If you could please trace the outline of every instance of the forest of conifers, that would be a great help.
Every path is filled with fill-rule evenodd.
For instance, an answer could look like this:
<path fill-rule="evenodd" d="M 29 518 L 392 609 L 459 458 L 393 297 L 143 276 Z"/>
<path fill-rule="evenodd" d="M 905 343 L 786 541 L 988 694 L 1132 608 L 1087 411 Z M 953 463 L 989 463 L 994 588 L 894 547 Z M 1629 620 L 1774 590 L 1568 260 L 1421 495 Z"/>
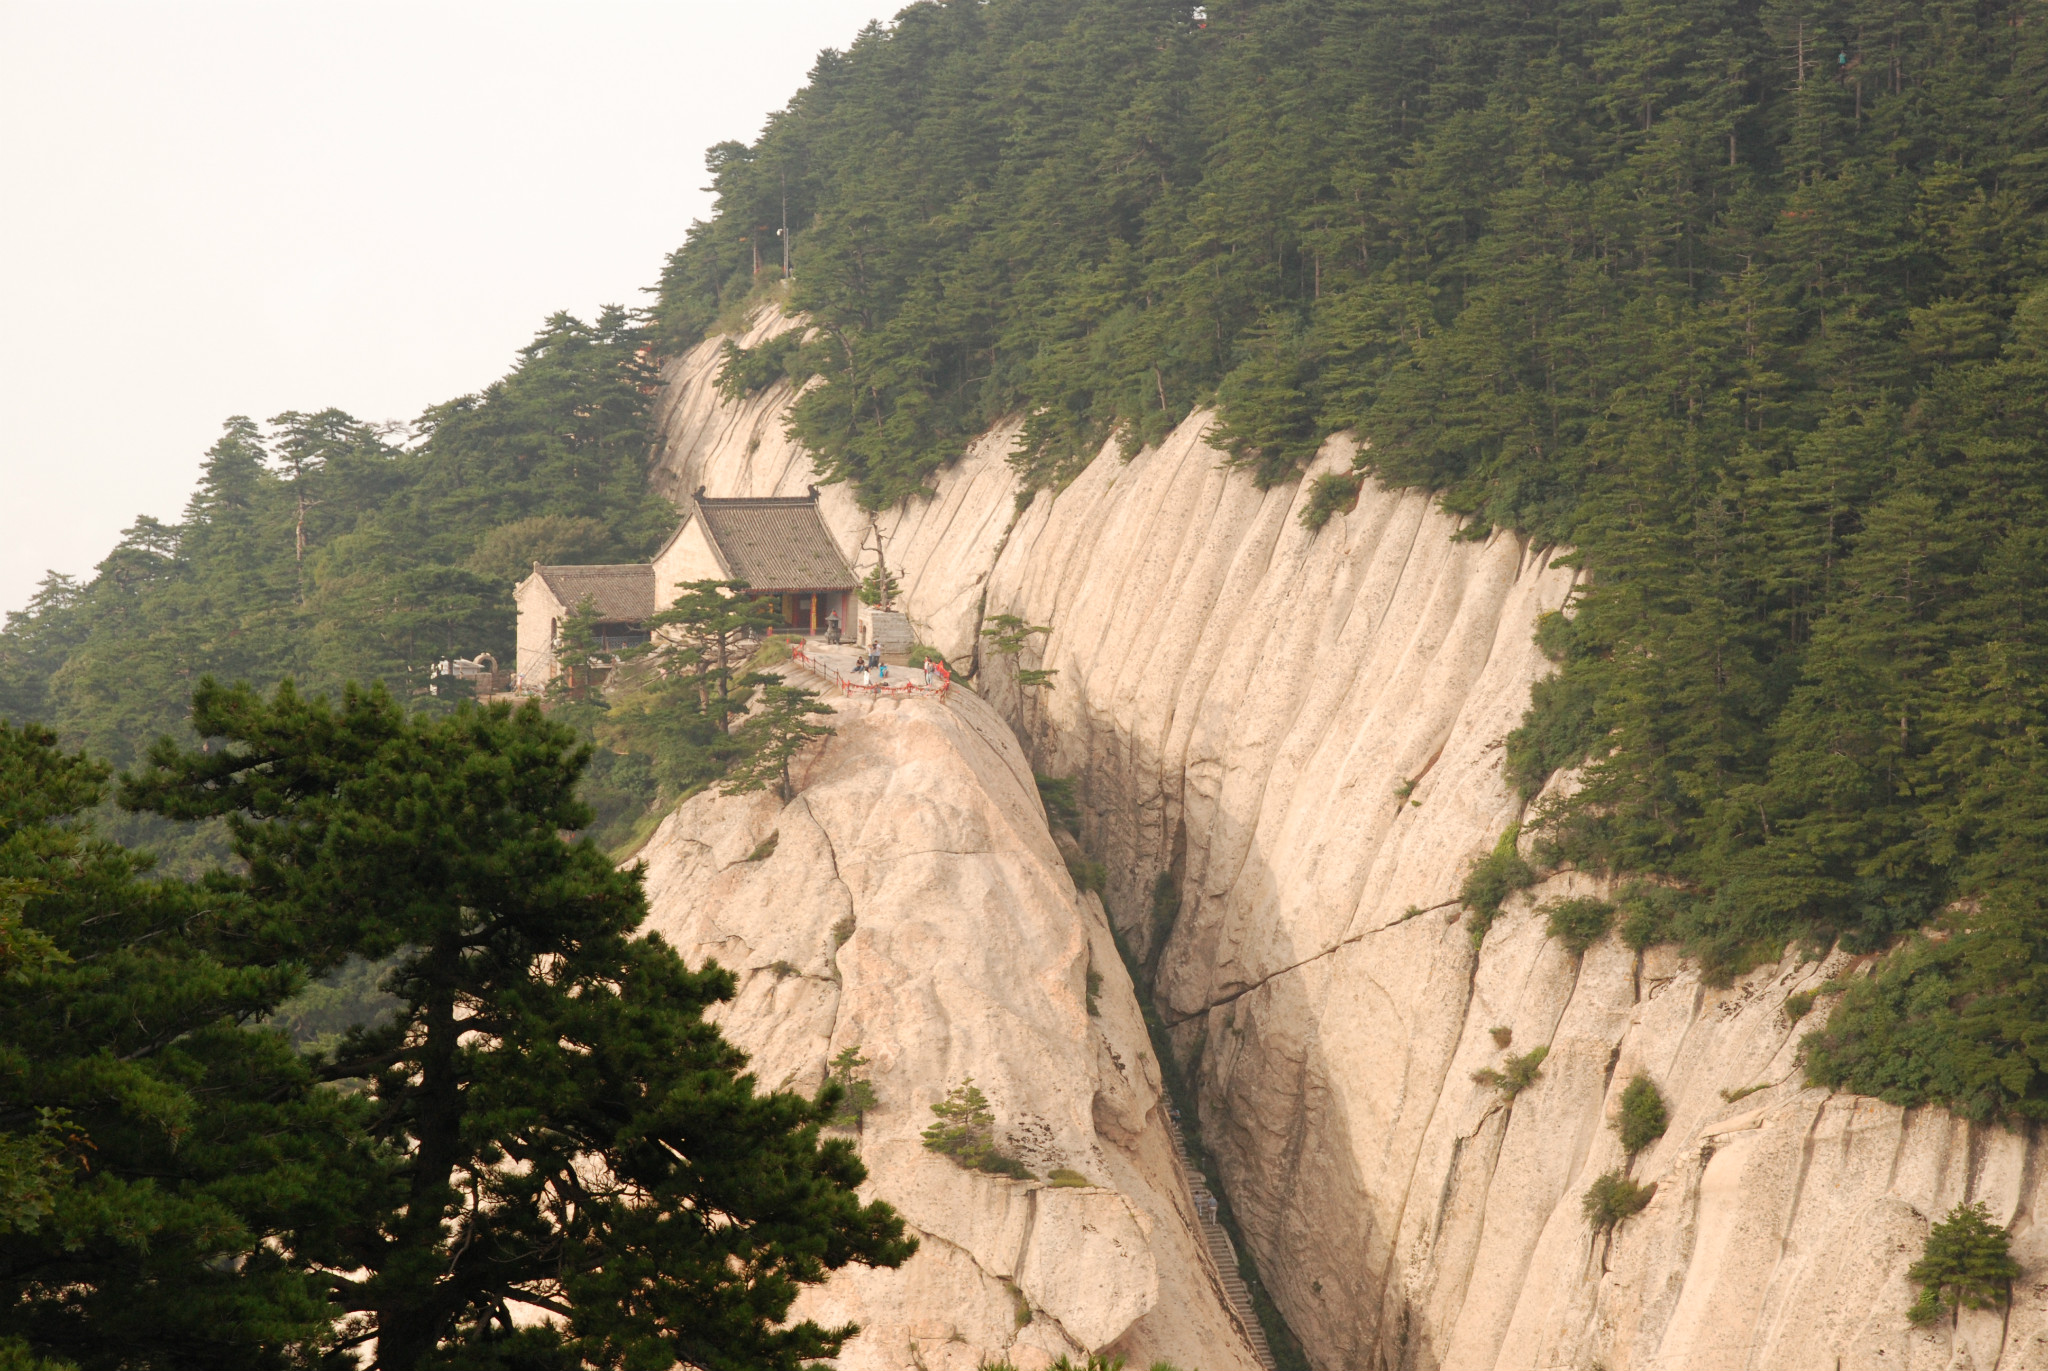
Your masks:
<path fill-rule="evenodd" d="M 200 674 L 327 687 L 354 676 L 415 688 L 435 655 L 509 647 L 511 577 L 531 559 L 642 556 L 668 519 L 644 488 L 650 378 L 640 347 L 671 355 L 734 319 L 779 260 L 785 211 L 807 335 L 733 360 L 736 384 L 811 377 L 793 424 L 824 470 L 877 508 L 907 499 L 989 422 L 1029 416 L 1018 464 L 1032 485 L 1057 487 L 1106 443 L 1131 453 L 1204 405 L 1218 408 L 1212 438 L 1264 484 L 1290 480 L 1333 430 L 1362 434 L 1366 475 L 1435 491 L 1475 538 L 1499 528 L 1573 550 L 1590 589 L 1542 638 L 1560 665 L 1509 750 L 1531 796 L 1557 768 L 1587 763 L 1573 798 L 1534 810 L 1540 857 L 1615 873 L 1622 935 L 1680 942 L 1725 977 L 1794 941 L 1898 954 L 1835 1010 L 1808 1063 L 1818 1080 L 1984 1116 L 2048 1115 L 2048 854 L 2048 261 L 2048 21 L 2024 4 L 1331 0 L 990 0 L 913 6 L 821 63 L 756 142 L 711 149 L 718 210 L 669 261 L 648 315 L 552 321 L 504 383 L 430 412 L 407 442 L 332 412 L 229 427 L 181 524 L 140 523 L 85 585 L 54 579 L 0 639 L 0 715 L 41 719 L 119 764 L 180 721 Z M 1343 509 L 1357 478 L 1325 477 L 1315 507 Z"/>

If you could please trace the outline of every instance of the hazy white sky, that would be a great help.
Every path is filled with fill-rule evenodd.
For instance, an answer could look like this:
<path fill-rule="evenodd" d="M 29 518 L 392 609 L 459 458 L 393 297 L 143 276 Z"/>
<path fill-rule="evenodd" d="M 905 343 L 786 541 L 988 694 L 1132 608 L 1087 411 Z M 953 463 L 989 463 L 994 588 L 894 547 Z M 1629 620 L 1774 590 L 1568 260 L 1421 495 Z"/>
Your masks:
<path fill-rule="evenodd" d="M 0 611 L 22 607 L 46 568 L 86 575 L 138 513 L 176 518 L 223 419 L 335 405 L 366 419 L 402 419 L 494 380 L 551 311 L 638 302 L 691 221 L 710 212 L 702 153 L 714 141 L 751 138 L 799 86 L 822 47 L 844 47 L 868 20 L 890 16 L 903 0 L 779 0 L 774 6 L 706 0 L 272 0 L 234 4 L 197 0 L 0 0 Z"/>

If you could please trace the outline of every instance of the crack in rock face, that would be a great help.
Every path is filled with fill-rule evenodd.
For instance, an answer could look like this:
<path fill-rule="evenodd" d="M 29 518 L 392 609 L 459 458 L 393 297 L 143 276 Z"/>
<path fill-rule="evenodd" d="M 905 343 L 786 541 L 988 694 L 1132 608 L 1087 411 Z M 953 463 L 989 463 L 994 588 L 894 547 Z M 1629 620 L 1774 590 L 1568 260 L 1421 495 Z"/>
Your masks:
<path fill-rule="evenodd" d="M 1828 997 L 1794 1028 L 1786 997 L 1860 972 L 1846 958 L 1783 959 L 1715 988 L 1667 947 L 1638 956 L 1609 937 L 1576 959 L 1545 934 L 1544 901 L 1607 892 L 1571 873 L 1511 899 L 1476 950 L 1452 894 L 1526 807 L 1503 778 L 1503 744 L 1550 666 L 1531 641 L 1537 617 L 1567 604 L 1576 573 L 1508 534 L 1472 541 L 1424 495 L 1365 485 L 1355 508 L 1312 533 L 1298 519 L 1313 477 L 1353 469 L 1358 440 L 1335 435 L 1299 480 L 1261 491 L 1206 441 L 1206 413 L 1126 461 L 1112 443 L 1064 489 L 1020 496 L 1006 458 L 1015 429 L 995 429 L 879 524 L 917 636 L 959 663 L 974 661 L 983 614 L 1053 626 L 1017 659 L 984 661 L 973 731 L 1021 737 L 1023 751 L 987 739 L 980 783 L 1035 813 L 1031 772 L 1074 780 L 1084 855 L 1107 870 L 1102 902 L 1138 962 L 1198 1095 L 1201 1130 L 1263 1279 L 1315 1367 L 1775 1370 L 2048 1366 L 2048 1176 L 2033 1137 L 1802 1087 L 1797 1040 L 1824 1019 Z M 771 391 L 729 408 L 713 394 L 717 339 L 670 364 L 659 480 L 720 495 L 802 494 L 817 474 L 773 420 L 790 397 Z M 1977 1310 L 1929 1331 L 1906 1324 L 1910 1266 L 1932 1218 L 1977 1198 L 2009 1224 L 2023 1272 L 2009 1315 Z M 942 994 L 904 994 L 903 1013 L 952 1046 L 916 1055 L 920 1091 L 869 1159 L 905 1147 L 948 1074 L 981 1073 L 993 1013 L 947 973 Z M 1065 1156 L 1148 1156 L 1150 1131 L 1090 1127 L 1084 1090 L 989 1066 L 1013 1109 L 1047 1120 Z M 1007 853 L 997 824 L 964 846 L 823 817 L 852 902 L 900 898 L 866 845 L 887 838 L 921 862 L 966 861 L 975 842 Z M 1034 1005 L 1081 991 L 1082 944 L 1041 936 L 1010 947 L 981 994 Z M 864 903 L 845 986 L 929 954 L 915 918 L 869 933 Z M 1629 1160 L 1609 1123 L 1638 1072 L 1657 1082 L 1671 1116 L 1665 1136 Z M 1657 1192 L 1646 1209 L 1597 1240 L 1580 1211 L 1593 1179 L 1621 1168 Z M 1542 1045 L 1549 1055 L 1511 1106 L 1472 1075 Z M 844 547 L 860 545 L 869 517 L 838 484 L 821 488 L 821 510 Z M 870 1032 L 867 1007 L 842 1002 L 809 1035 L 834 1048 Z M 727 918 L 754 958 L 804 961 Z M 1140 1329 L 1173 1304 L 1174 1263 L 1158 1261 L 1161 1294 Z M 1135 1027 L 1104 1032 L 1132 1062 L 1147 1041 Z M 777 820 L 764 810 L 733 843 L 742 856 Z M 1018 687 L 1016 667 L 1055 670 L 1053 689 Z M 979 920 L 1007 899 L 961 890 Z M 1103 995 L 1103 1022 L 1126 1012 L 1113 983 Z M 1116 1077 L 1110 1056 L 1094 1054 L 1093 1079 Z M 793 323 L 761 320 L 745 343 Z M 1143 1215 L 1162 1213 L 1114 1180 Z M 1220 1359 L 1168 1357 L 1191 1371 Z M 1044 824 L 1018 843 L 1039 853 Z"/>
<path fill-rule="evenodd" d="M 1165 1131 L 1156 1073 L 1120 1070 L 1115 1063 L 1149 1061 L 1142 1021 L 1098 903 L 1077 893 L 1047 829 L 1030 773 L 1014 740 L 984 703 L 963 692 L 949 703 L 839 701 L 834 733 L 800 769 L 801 792 L 785 806 L 769 794 L 695 796 L 665 821 L 645 851 L 651 924 L 693 964 L 736 947 L 759 969 L 716 1017 L 761 1080 L 812 1092 L 839 1051 L 857 1046 L 880 1104 L 863 1117 L 857 1143 L 871 1174 L 863 1193 L 890 1201 L 925 1242 L 902 1271 L 846 1271 L 799 1300 L 797 1315 L 864 1326 L 837 1365 L 895 1369 L 913 1347 L 927 1366 L 1008 1361 L 1021 1368 L 1108 1350 L 1141 1363 L 1251 1371 L 1258 1365 L 1210 1288 Z M 932 1105 L 969 1077 L 991 1100 L 998 1144 L 1034 1172 L 1030 1182 L 965 1169 L 921 1143 Z M 736 862 L 773 830 L 781 839 L 764 860 Z M 1077 1172 L 1086 1184 L 1050 1185 L 1054 1169 Z"/>

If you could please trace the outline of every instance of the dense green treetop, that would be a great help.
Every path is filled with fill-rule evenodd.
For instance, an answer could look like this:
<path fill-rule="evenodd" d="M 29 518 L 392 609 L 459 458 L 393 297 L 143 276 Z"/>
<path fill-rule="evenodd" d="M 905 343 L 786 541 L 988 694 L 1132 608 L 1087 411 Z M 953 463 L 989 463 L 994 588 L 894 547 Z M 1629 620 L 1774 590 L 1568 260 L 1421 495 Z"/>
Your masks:
<path fill-rule="evenodd" d="M 359 1097 L 319 1089 L 315 1063 L 293 1051 L 283 1036 L 250 1027 L 298 987 L 323 954 L 302 919 L 247 898 L 230 882 L 187 883 L 153 876 L 146 859 L 98 836 L 80 816 L 100 801 L 106 768 L 62 749 L 47 729 L 0 724 L 0 930 L 6 934 L 0 990 L 0 1317 L 0 1358 L 22 1350 L 86 1371 L 139 1366 L 260 1370 L 306 1364 L 335 1315 L 311 1263 L 335 1258 L 346 1219 L 379 1171 L 374 1147 L 361 1135 L 369 1110 Z"/>
<path fill-rule="evenodd" d="M 1560 0 L 1513 6 L 1426 0 L 1219 0 L 1199 25 L 1191 5 L 1160 0 L 992 0 L 917 4 L 820 61 L 809 82 L 752 145 L 720 144 L 709 157 L 720 213 L 694 228 L 663 274 L 659 316 L 668 347 L 689 343 L 753 286 L 753 264 L 787 203 L 795 240 L 794 302 L 818 327 L 803 364 L 826 381 L 800 404 L 798 431 L 877 505 L 904 496 L 989 421 L 1021 410 L 1032 422 L 1027 469 L 1048 479 L 1114 431 L 1140 442 L 1220 393 L 1226 438 L 1268 478 L 1289 470 L 1330 430 L 1356 425 L 1375 442 L 1374 467 L 1397 480 L 1451 488 L 1451 507 L 1550 537 L 1578 537 L 1595 479 L 1645 421 L 1701 430 L 1717 458 L 1745 440 L 1780 455 L 1838 396 L 1912 387 L 1942 365 L 1994 352 L 2016 295 L 2035 268 L 2043 39 L 2021 5 Z"/>
<path fill-rule="evenodd" d="M 123 802 L 180 818 L 225 816 L 248 874 L 237 882 L 257 905 L 295 913 L 323 944 L 392 962 L 384 984 L 398 1004 L 382 1019 L 350 1031 L 317 1071 L 327 1081 L 357 1080 L 373 1111 L 364 1129 L 392 1162 L 319 1267 L 339 1308 L 352 1312 L 344 1343 L 375 1339 L 381 1371 L 444 1365 L 450 1345 L 465 1348 L 466 1365 L 788 1367 L 834 1353 L 853 1329 L 782 1323 L 799 1288 L 852 1261 L 898 1265 L 913 1248 L 889 1206 L 855 1198 L 865 1173 L 848 1142 L 817 1138 L 835 1103 L 760 1093 L 704 1010 L 733 993 L 732 977 L 714 964 L 693 973 L 657 935 L 638 932 L 647 912 L 639 867 L 621 871 L 591 843 L 562 841 L 592 817 L 574 793 L 590 749 L 535 705 L 460 706 L 449 716 L 406 715 L 381 691 L 347 691 L 339 705 L 301 698 L 287 681 L 271 697 L 203 682 L 192 703 L 201 750 L 160 743 L 123 787 Z M 513 1308 L 562 1315 L 561 1329 L 524 1328 Z"/>

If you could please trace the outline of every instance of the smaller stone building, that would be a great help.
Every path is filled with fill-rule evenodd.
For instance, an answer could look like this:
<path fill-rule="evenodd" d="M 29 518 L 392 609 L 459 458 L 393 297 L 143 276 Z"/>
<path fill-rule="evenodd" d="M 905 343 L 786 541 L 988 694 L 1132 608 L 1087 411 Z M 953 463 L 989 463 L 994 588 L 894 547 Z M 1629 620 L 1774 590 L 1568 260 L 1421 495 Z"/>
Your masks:
<path fill-rule="evenodd" d="M 521 689 L 540 689 L 556 677 L 556 647 L 561 627 L 587 597 L 600 616 L 596 629 L 601 645 L 615 650 L 648 640 L 651 616 L 674 602 L 682 586 L 700 580 L 745 581 L 752 596 L 769 602 L 777 632 L 823 633 L 833 613 L 850 637 L 858 581 L 818 513 L 816 487 L 802 497 L 709 498 L 700 490 L 683 502 L 683 520 L 648 565 L 534 566 L 532 574 L 514 590 L 518 614 L 517 678 Z"/>
<path fill-rule="evenodd" d="M 555 647 L 562 626 L 587 598 L 600 616 L 595 630 L 601 646 L 616 650 L 649 640 L 646 624 L 654 611 L 655 575 L 649 564 L 545 566 L 535 562 L 531 575 L 514 590 L 517 618 L 516 684 L 519 688 L 538 689 L 552 681 L 556 673 Z"/>

